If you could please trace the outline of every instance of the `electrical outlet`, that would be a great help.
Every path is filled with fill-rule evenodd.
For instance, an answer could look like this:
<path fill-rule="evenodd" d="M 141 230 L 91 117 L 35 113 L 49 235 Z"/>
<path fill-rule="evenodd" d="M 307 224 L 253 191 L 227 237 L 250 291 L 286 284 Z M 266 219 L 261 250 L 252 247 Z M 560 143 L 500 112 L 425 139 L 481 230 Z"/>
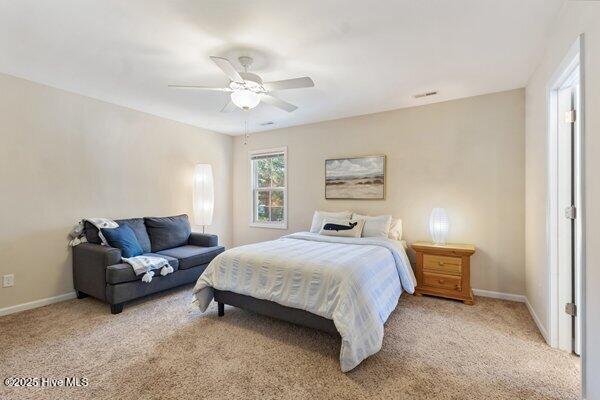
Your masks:
<path fill-rule="evenodd" d="M 14 286 L 14 274 L 3 275 L 2 287 L 7 288 L 5 287 L 10 287 Z"/>

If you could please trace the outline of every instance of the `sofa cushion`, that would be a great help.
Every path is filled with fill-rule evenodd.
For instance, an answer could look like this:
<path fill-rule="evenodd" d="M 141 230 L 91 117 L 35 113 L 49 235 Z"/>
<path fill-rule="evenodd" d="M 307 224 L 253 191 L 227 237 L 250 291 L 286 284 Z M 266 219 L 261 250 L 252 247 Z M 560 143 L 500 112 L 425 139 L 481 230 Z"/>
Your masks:
<path fill-rule="evenodd" d="M 173 257 L 179 259 L 179 269 L 186 269 L 208 263 L 219 254 L 224 251 L 224 247 L 220 246 L 204 247 L 189 245 L 182 246 L 170 249 L 159 251 L 158 254 Z"/>
<path fill-rule="evenodd" d="M 213 234 L 208 234 L 195 232 L 191 232 L 190 236 L 187 244 L 199 246 L 203 247 L 207 247 L 218 246 L 218 236 Z"/>
<path fill-rule="evenodd" d="M 87 221 L 85 221 L 84 224 L 84 230 L 86 238 L 89 243 L 96 244 L 102 244 L 102 242 L 98 234 L 98 230 L 94 225 Z"/>
<path fill-rule="evenodd" d="M 120 226 L 127 225 L 133 230 L 138 241 L 143 250 L 144 253 L 149 253 L 151 250 L 151 244 L 149 236 L 146 230 L 146 227 L 143 218 L 131 218 L 129 219 L 122 219 L 114 221 Z"/>
<path fill-rule="evenodd" d="M 132 218 L 128 219 L 114 220 L 119 226 L 128 225 L 134 232 L 138 241 L 144 252 L 151 252 L 151 247 L 150 238 L 149 238 L 143 218 Z M 84 225 L 84 229 L 87 241 L 94 244 L 101 244 L 101 240 L 98 234 L 97 228 L 92 224 L 85 220 Z"/>
<path fill-rule="evenodd" d="M 143 275 L 144 274 L 136 275 L 131 265 L 124 263 L 109 265 L 106 269 L 106 282 L 109 284 L 116 284 L 134 281 L 142 279 Z M 177 272 L 179 264 L 178 259 L 164 255 L 152 253 L 145 253 L 144 256 L 149 256 L 160 257 L 166 259 L 171 267 Z M 154 278 L 161 278 L 160 270 L 155 270 Z"/>
<path fill-rule="evenodd" d="M 144 253 L 144 252 L 138 241 L 134 232 L 128 225 L 124 225 L 114 228 L 102 228 L 101 231 L 110 246 L 121 249 L 122 257 L 127 258 L 138 256 Z"/>
<path fill-rule="evenodd" d="M 152 252 L 157 252 L 162 250 L 169 249 L 187 244 L 191 231 L 189 220 L 187 215 L 183 214 L 178 216 L 166 217 L 146 217 L 144 220 L 148 234 L 150 238 Z"/>

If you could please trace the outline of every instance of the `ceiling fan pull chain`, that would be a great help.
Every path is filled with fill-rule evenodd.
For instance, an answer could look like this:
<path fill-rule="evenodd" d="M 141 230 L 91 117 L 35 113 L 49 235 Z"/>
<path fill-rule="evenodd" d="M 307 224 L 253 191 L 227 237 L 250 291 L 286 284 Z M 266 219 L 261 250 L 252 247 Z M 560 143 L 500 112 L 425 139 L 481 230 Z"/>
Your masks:
<path fill-rule="evenodd" d="M 244 124 L 244 145 L 247 145 L 248 143 L 249 135 L 247 127 L 247 120 L 245 117 Z"/>

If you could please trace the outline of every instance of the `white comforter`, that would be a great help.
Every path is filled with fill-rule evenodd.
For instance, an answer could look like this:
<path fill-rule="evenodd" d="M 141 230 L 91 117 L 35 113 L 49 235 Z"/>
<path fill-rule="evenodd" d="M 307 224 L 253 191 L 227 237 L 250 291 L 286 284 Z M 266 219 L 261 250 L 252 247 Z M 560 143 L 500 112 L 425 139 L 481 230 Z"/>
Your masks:
<path fill-rule="evenodd" d="M 383 338 L 383 325 L 396 306 L 403 289 L 410 293 L 414 292 L 416 280 L 401 242 L 386 239 L 329 237 L 305 232 L 285 236 L 277 240 L 242 246 L 228 250 L 215 258 L 198 280 L 194 288 L 194 300 L 201 310 L 205 311 L 213 298 L 213 288 L 237 293 L 275 302 L 285 306 L 302 309 L 334 321 L 336 327 L 342 338 L 340 357 L 341 370 L 345 372 L 354 368 L 364 359 L 380 350 Z"/>

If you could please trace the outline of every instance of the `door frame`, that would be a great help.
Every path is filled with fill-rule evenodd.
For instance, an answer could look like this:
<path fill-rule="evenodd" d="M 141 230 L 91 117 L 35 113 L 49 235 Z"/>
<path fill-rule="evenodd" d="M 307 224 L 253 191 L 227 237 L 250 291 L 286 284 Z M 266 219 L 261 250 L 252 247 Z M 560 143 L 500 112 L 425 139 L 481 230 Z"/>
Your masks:
<path fill-rule="evenodd" d="M 584 156 L 585 108 L 584 37 L 582 33 L 575 41 L 556 71 L 552 76 L 547 87 L 548 174 L 547 211 L 547 242 L 549 277 L 549 313 L 548 317 L 549 327 L 549 344 L 553 347 L 559 347 L 559 314 L 565 311 L 560 305 L 559 295 L 563 289 L 559 279 L 558 244 L 558 219 L 563 215 L 558 206 L 558 145 L 557 141 L 558 127 L 558 91 L 578 68 L 579 72 L 579 99 L 577 120 L 579 125 L 578 136 L 574 138 L 575 142 L 576 168 L 577 174 L 575 183 L 577 192 L 576 206 L 577 208 L 574 235 L 579 244 L 575 257 L 576 267 L 579 273 L 579 283 L 574 292 L 579 292 L 579 301 L 577 313 L 580 320 L 580 349 L 582 360 L 582 388 L 585 388 L 586 373 L 585 368 L 586 341 L 585 334 L 586 309 L 585 304 L 585 272 L 586 268 L 585 261 L 585 196 L 583 184 L 584 180 Z"/>
<path fill-rule="evenodd" d="M 548 211 L 547 219 L 548 223 L 547 239 L 548 243 L 549 283 L 549 339 L 551 347 L 559 347 L 559 333 L 560 313 L 564 313 L 564 308 L 559 303 L 559 294 L 564 293 L 567 289 L 562 287 L 563 282 L 559 279 L 560 275 L 558 253 L 559 246 L 558 237 L 558 222 L 562 215 L 562 211 L 559 207 L 557 199 L 558 189 L 558 117 L 557 113 L 558 97 L 558 91 L 578 68 L 579 70 L 579 78 L 580 96 L 578 121 L 579 125 L 579 136 L 575 140 L 576 146 L 575 153 L 579 156 L 577 162 L 579 171 L 575 185 L 578 190 L 577 213 L 575 235 L 579 241 L 581 252 L 576 253 L 576 264 L 581 275 L 585 270 L 583 254 L 585 247 L 585 240 L 582 227 L 585 213 L 583 206 L 583 189 L 581 183 L 583 179 L 583 161 L 582 157 L 583 129 L 584 108 L 583 93 L 583 68 L 582 47 L 583 37 L 579 36 L 571 47 L 555 73 L 550 80 L 547 90 L 548 106 Z M 582 304 L 578 304 L 578 315 L 583 323 L 584 309 L 584 292 L 581 283 L 579 289 Z M 582 274 L 580 282 L 584 281 Z M 585 342 L 582 337 L 582 346 Z"/>

